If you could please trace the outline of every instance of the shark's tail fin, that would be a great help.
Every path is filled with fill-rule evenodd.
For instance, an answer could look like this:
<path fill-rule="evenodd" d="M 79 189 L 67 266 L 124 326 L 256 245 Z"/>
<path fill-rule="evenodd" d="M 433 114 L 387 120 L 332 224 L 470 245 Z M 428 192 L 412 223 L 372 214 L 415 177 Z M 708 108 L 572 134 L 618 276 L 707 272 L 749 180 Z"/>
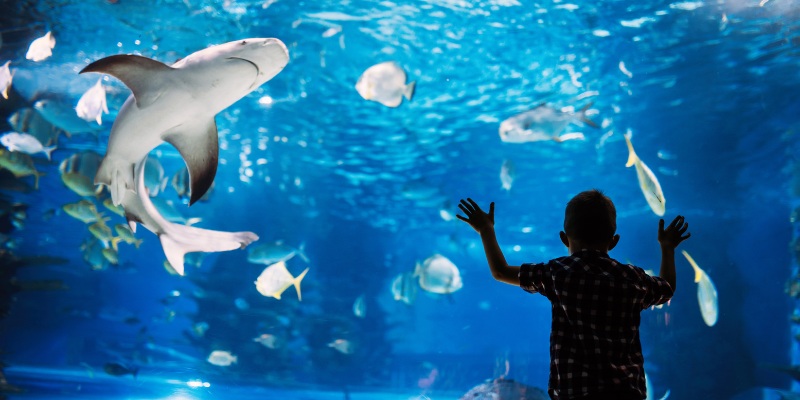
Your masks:
<path fill-rule="evenodd" d="M 168 223 L 163 232 L 159 236 L 166 257 L 173 269 L 180 275 L 184 276 L 184 257 L 187 252 L 216 252 L 242 249 L 259 238 L 253 232 L 227 232 L 204 229 L 178 224 Z"/>
<path fill-rule="evenodd" d="M 133 178 L 134 172 L 134 165 L 125 161 L 112 158 L 106 157 L 101 164 L 94 179 L 94 183 L 106 185 L 109 189 L 112 199 L 113 205 L 120 205 L 126 190 L 135 190 Z"/>

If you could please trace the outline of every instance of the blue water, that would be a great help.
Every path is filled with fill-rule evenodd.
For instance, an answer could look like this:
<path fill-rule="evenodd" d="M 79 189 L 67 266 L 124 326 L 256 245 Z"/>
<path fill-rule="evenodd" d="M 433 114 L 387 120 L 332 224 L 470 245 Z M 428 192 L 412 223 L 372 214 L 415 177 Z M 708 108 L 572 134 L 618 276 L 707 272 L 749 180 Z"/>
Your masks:
<path fill-rule="evenodd" d="M 638 186 L 622 135 L 630 133 L 638 155 L 657 175 L 666 197 L 667 218 L 685 214 L 693 237 L 682 245 L 714 281 L 719 295 L 719 322 L 708 328 L 701 317 L 691 266 L 678 255 L 678 290 L 668 307 L 642 313 L 642 338 L 647 370 L 656 397 L 670 389 L 670 399 L 777 399 L 774 389 L 791 390 L 790 376 L 764 365 L 793 365 L 797 333 L 789 318 L 796 303 L 785 290 L 796 269 L 797 166 L 800 66 L 800 3 L 791 0 L 666 2 L 485 0 L 373 1 L 133 1 L 6 1 L 2 2 L 0 63 L 10 60 L 15 73 L 9 101 L 0 98 L 1 131 L 9 131 L 8 116 L 42 98 L 58 99 L 72 107 L 99 76 L 77 74 L 87 63 L 113 54 L 134 53 L 169 63 L 208 46 L 250 37 L 277 37 L 287 45 L 291 61 L 273 79 L 216 116 L 220 145 L 219 167 L 210 199 L 187 208 L 170 185 L 159 197 L 173 201 L 184 216 L 203 218 L 198 226 L 209 229 L 256 232 L 261 239 L 250 246 L 278 241 L 305 249 L 308 263 L 295 256 L 287 265 L 293 275 L 310 268 L 302 283 L 302 302 L 291 287 L 280 300 L 261 296 L 252 284 L 265 266 L 247 262 L 247 250 L 208 254 L 199 267 L 188 266 L 184 278 L 167 273 L 158 238 L 143 229 L 135 235 L 145 241 L 139 249 L 120 243 L 120 265 L 92 271 L 79 247 L 92 234 L 60 208 L 81 198 L 59 180 L 59 162 L 82 150 L 104 153 L 112 120 L 130 92 L 120 81 L 107 76 L 108 108 L 99 135 L 60 136 L 52 161 L 33 155 L 41 176 L 39 189 L 25 193 L 3 189 L 2 196 L 29 205 L 24 221 L 3 245 L 16 255 L 60 257 L 63 262 L 21 267 L 14 273 L 18 281 L 61 280 L 67 290 L 28 290 L 17 293 L 8 316 L 0 320 L 0 355 L 8 382 L 28 392 L 10 398 L 232 399 L 265 398 L 314 399 L 457 398 L 479 383 L 504 374 L 532 386 L 547 388 L 550 314 L 547 301 L 491 279 L 478 236 L 466 224 L 441 217 L 442 212 L 456 214 L 458 200 L 468 196 L 485 206 L 495 201 L 497 235 L 510 265 L 543 261 L 567 254 L 559 239 L 565 203 L 578 192 L 597 186 L 616 202 L 621 240 L 611 257 L 658 270 L 657 221 Z M 589 103 L 599 129 L 572 123 L 566 132 L 583 132 L 585 140 L 504 144 L 497 133 L 501 121 L 540 104 L 578 109 Z M 392 299 L 391 280 L 437 252 L 449 258 L 461 271 L 464 287 L 449 296 L 420 292 L 410 306 Z M 361 98 L 353 87 L 364 70 L 383 61 L 395 61 L 417 85 L 414 98 L 393 109 Z M 57 38 L 52 57 L 38 63 L 24 59 L 29 43 L 49 31 Z M 170 179 L 183 165 L 180 155 L 167 144 L 153 151 Z M 502 189 L 499 174 L 504 160 L 513 160 L 517 172 L 510 192 Z M 205 361 L 213 350 L 229 350 L 239 361 L 226 368 Z M 137 378 L 104 374 L 103 365 L 116 362 L 139 370 Z M 264 332 L 280 337 L 280 346 L 271 350 L 252 340 Z M 354 315 L 353 303 L 362 294 L 367 304 L 364 318 Z M 353 344 L 349 355 L 328 345 L 339 338 Z M 200 322 L 210 327 L 202 337 L 191 328 Z M 115 224 L 124 221 L 95 202 Z M 32 186 L 32 176 L 18 179 Z"/>

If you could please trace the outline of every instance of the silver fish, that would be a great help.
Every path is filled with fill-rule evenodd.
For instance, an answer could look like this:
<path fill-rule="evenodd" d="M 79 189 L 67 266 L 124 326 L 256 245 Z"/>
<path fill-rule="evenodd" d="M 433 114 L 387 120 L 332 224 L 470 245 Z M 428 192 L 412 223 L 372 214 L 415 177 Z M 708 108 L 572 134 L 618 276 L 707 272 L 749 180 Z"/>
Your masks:
<path fill-rule="evenodd" d="M 584 115 L 591 105 L 591 102 L 575 113 L 561 111 L 546 105 L 542 104 L 530 110 L 511 117 L 500 123 L 499 134 L 502 141 L 508 143 L 520 143 L 552 140 L 558 142 L 584 138 L 582 133 L 573 133 L 563 134 L 567 126 L 571 124 L 580 122 L 596 128 L 599 126 Z"/>

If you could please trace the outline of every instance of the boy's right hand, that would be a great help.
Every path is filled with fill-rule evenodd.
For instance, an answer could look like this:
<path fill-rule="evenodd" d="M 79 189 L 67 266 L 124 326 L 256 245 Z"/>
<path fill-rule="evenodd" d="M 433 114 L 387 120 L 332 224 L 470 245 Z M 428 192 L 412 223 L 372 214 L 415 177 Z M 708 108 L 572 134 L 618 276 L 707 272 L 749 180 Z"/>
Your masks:
<path fill-rule="evenodd" d="M 490 208 L 489 213 L 485 213 L 471 198 L 467 198 L 467 200 L 461 199 L 458 206 L 466 215 L 466 217 L 459 215 L 461 214 L 456 215 L 457 218 L 467 223 L 476 231 L 480 234 L 494 228 L 494 202 L 490 202 Z"/>
<path fill-rule="evenodd" d="M 691 233 L 687 233 L 684 237 L 683 234 L 688 230 L 688 223 L 685 222 L 685 217 L 678 215 L 665 230 L 664 225 L 664 220 L 660 219 L 659 223 L 658 240 L 661 245 L 662 249 L 674 249 L 683 241 L 687 239 L 691 236 Z"/>

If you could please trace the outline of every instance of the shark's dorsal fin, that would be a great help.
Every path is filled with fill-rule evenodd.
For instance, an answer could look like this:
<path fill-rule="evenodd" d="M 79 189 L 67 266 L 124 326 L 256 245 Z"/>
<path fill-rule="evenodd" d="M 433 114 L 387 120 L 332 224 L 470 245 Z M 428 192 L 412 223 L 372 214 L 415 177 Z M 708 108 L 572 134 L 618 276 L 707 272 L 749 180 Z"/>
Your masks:
<path fill-rule="evenodd" d="M 201 198 L 207 192 L 214 180 L 218 164 L 218 155 L 219 149 L 217 128 L 213 117 L 209 119 L 204 119 L 181 125 L 171 130 L 164 135 L 163 140 L 171 144 L 178 150 L 185 162 L 189 172 L 191 192 L 189 206 Z M 197 132 L 204 132 L 199 136 Z"/>
<path fill-rule="evenodd" d="M 160 62 L 146 57 L 135 55 L 113 55 L 93 62 L 82 69 L 79 73 L 94 72 L 109 74 L 119 79 L 132 91 L 138 107 L 143 108 L 153 104 L 160 96 L 163 89 L 162 80 L 153 78 L 160 74 L 168 73 L 174 69 Z"/>

